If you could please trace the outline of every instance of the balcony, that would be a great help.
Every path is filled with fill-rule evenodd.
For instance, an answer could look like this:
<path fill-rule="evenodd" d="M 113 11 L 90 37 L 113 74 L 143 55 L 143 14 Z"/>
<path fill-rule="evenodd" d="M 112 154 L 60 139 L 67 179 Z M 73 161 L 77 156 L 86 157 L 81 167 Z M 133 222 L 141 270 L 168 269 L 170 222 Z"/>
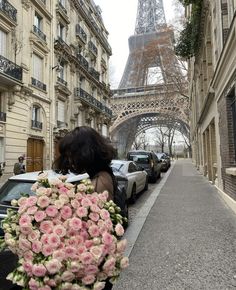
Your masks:
<path fill-rule="evenodd" d="M 75 100 L 82 100 L 86 102 L 89 105 L 93 107 L 97 110 L 106 114 L 110 116 L 108 117 L 112 117 L 112 111 L 91 95 L 85 91 L 81 88 L 75 88 Z"/>
<path fill-rule="evenodd" d="M 46 91 L 46 84 L 45 84 L 38 80 L 32 77 L 31 80 L 31 84 L 36 87 L 44 91 Z"/>
<path fill-rule="evenodd" d="M 79 24 L 76 24 L 76 36 L 79 36 L 81 40 L 85 43 L 87 42 L 87 35 Z"/>
<path fill-rule="evenodd" d="M 67 86 L 67 81 L 66 81 L 63 79 L 59 77 L 57 77 L 57 81 L 64 85 L 65 86 Z"/>
<path fill-rule="evenodd" d="M 34 33 L 38 35 L 38 37 L 42 39 L 42 40 L 46 42 L 46 36 L 37 26 L 33 25 L 33 29 Z"/>
<path fill-rule="evenodd" d="M 6 0 L 1 0 L 0 3 L 0 11 L 1 11 L 8 17 L 15 22 L 17 22 L 17 10 Z"/>
<path fill-rule="evenodd" d="M 6 113 L 4 112 L 0 112 L 0 121 L 2 122 L 6 122 Z"/>
<path fill-rule="evenodd" d="M 67 10 L 66 9 L 63 5 L 60 0 L 58 2 L 58 7 L 66 14 L 67 14 Z"/>
<path fill-rule="evenodd" d="M 66 51 L 67 53 L 71 54 L 72 52 L 70 47 L 59 35 L 56 40 L 55 38 L 54 45 L 55 49 L 62 49 Z"/>
<path fill-rule="evenodd" d="M 97 56 L 98 52 L 98 49 L 97 48 L 92 41 L 89 41 L 88 45 L 88 49 L 92 52 L 94 56 Z"/>
<path fill-rule="evenodd" d="M 37 121 L 35 120 L 31 120 L 31 127 L 33 128 L 42 130 L 42 122 Z"/>
<path fill-rule="evenodd" d="M 89 68 L 89 73 L 97 80 L 99 81 L 100 75 L 101 74 L 92 67 Z"/>
<path fill-rule="evenodd" d="M 80 54 L 77 54 L 77 59 L 78 57 L 79 62 L 81 65 L 82 66 L 86 69 L 88 70 L 89 65 L 87 60 Z"/>
<path fill-rule="evenodd" d="M 68 126 L 68 124 L 66 122 L 57 120 L 57 127 L 60 128 L 67 128 Z"/>
<path fill-rule="evenodd" d="M 0 74 L 3 73 L 8 76 L 18 81 L 22 81 L 22 67 L 19 66 L 12 62 L 6 58 L 0 55 Z"/>

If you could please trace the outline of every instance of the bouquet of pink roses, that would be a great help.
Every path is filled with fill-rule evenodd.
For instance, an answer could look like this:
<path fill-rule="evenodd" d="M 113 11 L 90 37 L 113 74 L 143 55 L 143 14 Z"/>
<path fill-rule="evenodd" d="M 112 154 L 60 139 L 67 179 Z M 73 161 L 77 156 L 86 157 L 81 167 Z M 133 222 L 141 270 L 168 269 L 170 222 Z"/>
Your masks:
<path fill-rule="evenodd" d="M 77 185 L 65 182 L 66 176 L 49 181 L 44 173 L 39 176 L 38 180 L 31 188 L 37 195 L 26 197 L 22 197 L 17 201 L 13 201 L 13 204 L 19 206 L 18 212 L 10 209 L 7 216 L 1 223 L 6 235 L 1 243 L 1 248 L 6 247 L 19 256 L 18 267 L 6 277 L 25 289 L 38 290 L 48 290 L 52 289 L 69 290 L 84 290 L 88 289 L 100 290 L 105 287 L 105 281 L 110 278 L 112 282 L 119 276 L 121 270 L 128 266 L 128 258 L 124 256 L 126 241 L 120 239 L 124 232 L 122 224 L 122 218 L 116 205 L 111 201 L 107 201 L 108 195 L 106 191 L 102 193 L 96 193 L 89 179 Z"/>

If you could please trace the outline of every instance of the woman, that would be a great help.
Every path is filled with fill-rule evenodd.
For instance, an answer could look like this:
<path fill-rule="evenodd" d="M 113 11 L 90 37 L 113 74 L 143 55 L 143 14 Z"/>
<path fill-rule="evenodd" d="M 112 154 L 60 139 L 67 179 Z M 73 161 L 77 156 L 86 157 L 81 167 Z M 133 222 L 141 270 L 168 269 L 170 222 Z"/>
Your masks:
<path fill-rule="evenodd" d="M 107 190 L 109 194 L 109 199 L 113 199 L 116 188 L 116 181 L 111 168 L 110 167 L 111 160 L 116 156 L 116 152 L 108 140 L 102 136 L 94 129 L 86 126 L 80 126 L 82 127 L 77 127 L 66 135 L 59 143 L 59 150 L 60 156 L 54 163 L 53 167 L 55 171 L 65 174 L 70 171 L 79 174 L 88 173 L 96 192 L 101 192 Z M 112 289 L 112 285 L 107 279 L 104 290 L 108 290 Z"/>
<path fill-rule="evenodd" d="M 55 170 L 63 174 L 67 174 L 69 171 L 80 174 L 87 172 L 97 192 L 101 192 L 105 190 L 109 191 L 109 199 L 113 199 L 114 193 L 116 186 L 116 181 L 111 168 L 110 167 L 111 160 L 115 157 L 116 151 L 108 141 L 107 139 L 102 136 L 94 129 L 86 126 L 80 126 L 82 127 L 77 127 L 66 135 L 59 143 L 59 149 L 60 157 L 55 162 L 53 166 Z"/>

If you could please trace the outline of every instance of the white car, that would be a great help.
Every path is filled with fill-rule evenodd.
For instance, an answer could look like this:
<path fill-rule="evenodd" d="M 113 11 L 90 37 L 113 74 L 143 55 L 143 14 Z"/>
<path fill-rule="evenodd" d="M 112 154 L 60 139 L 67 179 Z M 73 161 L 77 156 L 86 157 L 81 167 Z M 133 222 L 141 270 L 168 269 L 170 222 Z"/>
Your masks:
<path fill-rule="evenodd" d="M 134 162 L 133 161 L 119 160 L 112 160 L 111 165 L 113 172 L 116 170 L 123 174 L 127 177 L 128 181 L 128 185 L 126 191 L 127 197 L 133 204 L 136 200 L 137 194 L 143 191 L 148 189 L 148 175 L 146 171 L 139 166 Z"/>

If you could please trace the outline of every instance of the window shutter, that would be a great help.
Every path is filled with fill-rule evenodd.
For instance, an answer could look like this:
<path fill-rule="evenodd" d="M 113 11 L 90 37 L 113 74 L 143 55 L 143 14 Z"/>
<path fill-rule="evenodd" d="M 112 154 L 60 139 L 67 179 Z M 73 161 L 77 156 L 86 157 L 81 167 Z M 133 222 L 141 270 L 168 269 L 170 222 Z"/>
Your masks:
<path fill-rule="evenodd" d="M 6 57 L 6 47 L 7 37 L 7 33 L 3 32 L 5 31 L 0 30 L 0 55 L 1 55 L 5 57 Z"/>
<path fill-rule="evenodd" d="M 42 81 L 42 76 L 43 62 L 42 58 L 41 58 L 35 54 L 33 54 L 33 77 L 37 80 Z"/>
<path fill-rule="evenodd" d="M 58 121 L 63 122 L 65 122 L 65 103 L 62 101 L 58 100 Z"/>

